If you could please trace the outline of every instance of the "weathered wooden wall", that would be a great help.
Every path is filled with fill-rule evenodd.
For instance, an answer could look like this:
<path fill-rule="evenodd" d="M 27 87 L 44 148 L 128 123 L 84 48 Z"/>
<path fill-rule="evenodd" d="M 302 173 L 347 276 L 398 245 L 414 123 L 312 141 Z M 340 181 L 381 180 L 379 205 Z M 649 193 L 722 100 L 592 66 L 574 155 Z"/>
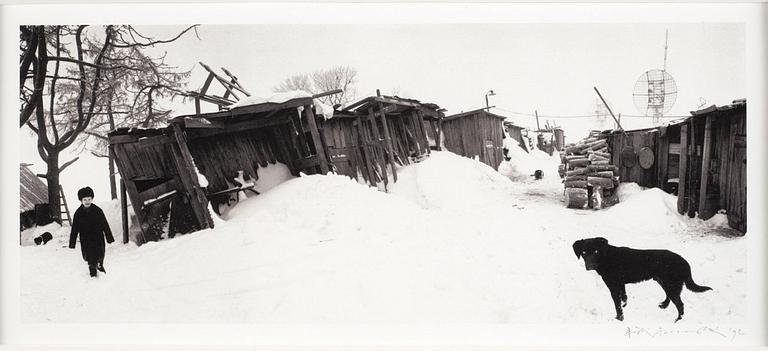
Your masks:
<path fill-rule="evenodd" d="M 151 206 L 145 206 L 145 202 L 150 201 L 175 190 L 179 196 L 184 196 L 184 191 L 180 180 L 173 149 L 175 145 L 169 137 L 161 134 L 149 135 L 124 135 L 112 139 L 124 142 L 111 142 L 114 151 L 117 165 L 125 185 L 135 213 L 139 220 L 142 233 L 137 238 L 137 245 L 159 237 L 162 230 L 162 217 L 167 216 L 168 206 L 173 198 L 168 198 L 166 202 L 155 211 L 149 211 Z"/>
<path fill-rule="evenodd" d="M 445 139 L 444 144 L 448 150 L 457 154 L 470 158 L 478 157 L 480 161 L 492 167 L 497 170 L 499 165 L 503 159 L 503 131 L 502 120 L 498 118 L 490 116 L 478 111 L 469 115 L 451 119 L 447 119 L 442 122 L 442 128 Z"/>
<path fill-rule="evenodd" d="M 215 192 L 227 189 L 235 185 L 233 181 L 239 171 L 243 171 L 246 179 L 258 180 L 257 168 L 278 162 L 289 165 L 291 160 L 297 158 L 294 154 L 285 155 L 286 145 L 279 145 L 275 137 L 272 129 L 266 128 L 233 133 L 222 136 L 217 136 L 194 138 L 188 141 L 189 148 L 198 169 L 208 180 L 208 192 Z"/>
<path fill-rule="evenodd" d="M 620 182 L 634 182 L 646 187 L 659 187 L 671 193 L 673 186 L 677 186 L 678 210 L 681 214 L 695 215 L 706 220 L 722 209 L 726 209 L 730 227 L 746 233 L 746 120 L 745 109 L 731 108 L 693 116 L 681 123 L 649 130 L 627 131 L 625 136 L 620 132 L 613 132 L 609 138 L 613 156 L 612 163 L 619 167 Z M 654 165 L 648 169 L 643 169 L 638 162 L 631 166 L 626 165 L 622 160 L 622 150 L 629 145 L 636 155 L 644 145 L 654 150 Z M 706 138 L 707 118 L 710 118 L 710 139 Z M 669 182 L 676 178 L 678 182 Z M 708 139 L 709 145 L 704 144 Z M 710 153 L 706 154 L 708 148 Z"/>
<path fill-rule="evenodd" d="M 618 175 L 620 182 L 634 182 L 645 187 L 661 187 L 660 180 L 658 176 L 657 170 L 659 162 L 657 146 L 658 144 L 658 130 L 644 130 L 642 131 L 627 131 L 626 136 L 620 132 L 614 132 L 608 137 L 612 159 L 611 163 L 619 167 Z M 654 163 L 650 168 L 646 169 L 642 168 L 637 160 L 637 155 L 643 147 L 647 147 L 654 151 Z M 625 148 L 631 149 L 635 156 L 635 161 L 632 165 L 622 162 L 622 154 Z"/>
<path fill-rule="evenodd" d="M 380 112 L 375 112 L 372 117 L 368 114 L 335 118 L 325 121 L 322 126 L 323 135 L 328 147 L 328 152 L 337 172 L 357 179 L 361 178 L 370 184 L 375 184 L 384 180 L 387 174 L 391 174 L 390 161 L 402 165 L 409 165 L 413 159 L 418 159 L 430 153 L 430 144 L 427 136 L 428 132 L 422 117 L 415 110 L 396 114 L 387 114 L 385 118 L 387 124 L 385 129 Z M 389 133 L 389 140 L 385 137 Z"/>

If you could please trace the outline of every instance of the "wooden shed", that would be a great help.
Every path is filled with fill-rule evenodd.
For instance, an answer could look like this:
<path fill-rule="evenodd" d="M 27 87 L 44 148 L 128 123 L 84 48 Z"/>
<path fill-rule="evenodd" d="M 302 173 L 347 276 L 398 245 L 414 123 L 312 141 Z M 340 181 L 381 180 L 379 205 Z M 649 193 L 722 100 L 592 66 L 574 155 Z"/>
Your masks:
<path fill-rule="evenodd" d="M 321 122 L 322 135 L 328 148 L 328 152 L 335 172 L 360 180 L 374 186 L 382 182 L 386 188 L 390 179 L 397 181 L 396 164 L 402 166 L 419 161 L 428 155 L 433 147 L 438 147 L 440 143 L 439 121 L 442 115 L 439 106 L 432 104 L 423 104 L 416 100 L 390 96 L 379 95 L 362 99 L 346 107 L 341 111 L 336 111 L 333 118 Z"/>
<path fill-rule="evenodd" d="M 20 164 L 20 224 L 21 230 L 34 226 L 36 224 L 44 225 L 52 221 L 49 205 L 47 185 L 29 169 L 27 164 Z"/>
<path fill-rule="evenodd" d="M 257 168 L 276 162 L 284 163 L 295 176 L 302 172 L 309 174 L 328 172 L 330 164 L 324 143 L 317 126 L 322 117 L 316 117 L 313 111 L 313 98 L 294 98 L 282 103 L 264 103 L 233 108 L 229 110 L 174 118 L 168 127 L 161 129 L 119 129 L 109 134 L 110 146 L 115 153 L 117 165 L 141 227 L 141 234 L 136 240 L 137 244 L 159 239 L 167 225 L 169 236 L 214 227 L 208 208 L 208 202 L 229 193 L 241 191 L 245 185 L 233 183 L 240 170 L 246 180 L 258 180 Z"/>
<path fill-rule="evenodd" d="M 644 187 L 656 187 L 678 195 L 678 211 L 692 217 L 698 214 L 701 219 L 708 219 L 721 209 L 726 209 L 730 226 L 742 232 L 746 233 L 746 100 L 736 100 L 732 104 L 720 107 L 714 106 L 701 110 L 691 112 L 692 116 L 660 127 L 628 131 L 611 131 L 608 138 L 613 156 L 612 164 L 618 166 L 620 182 L 635 182 Z"/>
<path fill-rule="evenodd" d="M 479 157 L 480 161 L 492 167 L 497 170 L 503 159 L 503 123 L 505 117 L 491 113 L 483 109 L 479 109 L 445 117 L 440 125 L 445 137 L 444 144 L 447 150 L 466 157 L 472 158 Z"/>

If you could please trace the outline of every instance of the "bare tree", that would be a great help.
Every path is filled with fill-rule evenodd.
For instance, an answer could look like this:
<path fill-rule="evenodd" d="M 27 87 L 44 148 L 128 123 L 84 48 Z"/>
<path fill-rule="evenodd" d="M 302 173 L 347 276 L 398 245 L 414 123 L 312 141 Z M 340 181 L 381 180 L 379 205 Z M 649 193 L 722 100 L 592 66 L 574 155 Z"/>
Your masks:
<path fill-rule="evenodd" d="M 321 101 L 335 106 L 352 100 L 355 96 L 354 85 L 356 81 L 357 70 L 348 66 L 336 66 L 329 69 L 316 71 L 312 73 L 312 80 L 316 89 L 320 92 L 330 91 L 336 89 L 342 89 L 341 93 L 320 98 Z"/>
<path fill-rule="evenodd" d="M 297 74 L 287 78 L 278 86 L 273 89 L 274 92 L 279 92 L 292 91 L 299 90 L 309 92 L 314 94 L 315 92 L 309 78 L 308 74 Z"/>
<path fill-rule="evenodd" d="M 171 101 L 179 97 L 185 98 L 184 88 L 188 85 L 186 81 L 191 74 L 191 70 L 182 71 L 165 63 L 165 57 L 153 58 L 138 50 L 133 55 L 140 60 L 136 60 L 135 70 L 123 68 L 110 71 L 106 75 L 106 80 L 110 85 L 103 105 L 106 112 L 95 116 L 87 129 L 82 134 L 75 146 L 82 151 L 89 150 L 93 156 L 107 158 L 109 167 L 110 193 L 113 199 L 117 198 L 117 188 L 114 155 L 110 152 L 107 134 L 114 129 L 122 127 L 134 127 L 151 128 L 163 125 L 170 119 L 172 110 L 163 107 L 163 103 Z"/>
<path fill-rule="evenodd" d="M 321 97 L 318 99 L 326 104 L 335 105 L 343 104 L 354 99 L 356 94 L 354 86 L 357 73 L 355 69 L 347 66 L 336 66 L 329 69 L 315 71 L 310 74 L 297 74 L 287 78 L 279 85 L 272 90 L 276 92 L 282 92 L 296 90 L 301 90 L 316 94 L 337 89 L 341 89 L 342 93 Z"/>
<path fill-rule="evenodd" d="M 20 126 L 26 125 L 37 134 L 37 146 L 39 155 L 47 165 L 47 172 L 42 177 L 47 179 L 49 203 L 54 217 L 58 218 L 60 205 L 59 188 L 61 172 L 79 158 L 59 164 L 60 153 L 69 147 L 89 128 L 94 117 L 111 111 L 113 99 L 117 90 L 115 82 L 125 79 L 126 72 L 140 72 L 147 66 L 138 64 L 147 58 L 137 54 L 144 48 L 173 41 L 197 26 L 191 26 L 174 38 L 167 40 L 155 40 L 142 35 L 131 26 L 114 26 L 92 27 L 81 25 L 77 26 L 21 26 L 20 32 Z M 48 66 L 51 62 L 54 66 L 51 73 Z"/>

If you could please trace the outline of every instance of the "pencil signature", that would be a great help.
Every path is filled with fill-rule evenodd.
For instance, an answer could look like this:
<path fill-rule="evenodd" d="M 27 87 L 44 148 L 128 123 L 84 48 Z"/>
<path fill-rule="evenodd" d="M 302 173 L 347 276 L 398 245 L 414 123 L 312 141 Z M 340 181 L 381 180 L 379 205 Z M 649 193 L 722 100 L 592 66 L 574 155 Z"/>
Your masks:
<path fill-rule="evenodd" d="M 653 328 L 636 327 L 627 327 L 624 335 L 629 339 L 636 337 L 640 337 L 653 338 L 674 335 L 713 335 L 732 340 L 745 334 L 744 330 L 740 328 L 714 327 L 704 326 L 693 329 L 674 329 L 659 327 Z"/>

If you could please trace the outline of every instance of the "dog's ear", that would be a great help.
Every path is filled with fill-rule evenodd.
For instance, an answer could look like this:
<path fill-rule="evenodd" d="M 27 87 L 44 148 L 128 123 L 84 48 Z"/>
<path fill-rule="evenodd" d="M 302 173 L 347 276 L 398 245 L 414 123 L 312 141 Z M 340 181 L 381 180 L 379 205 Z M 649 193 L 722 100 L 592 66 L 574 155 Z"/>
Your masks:
<path fill-rule="evenodd" d="M 581 258 L 581 256 L 583 240 L 578 240 L 574 242 L 572 246 L 577 259 Z"/>

